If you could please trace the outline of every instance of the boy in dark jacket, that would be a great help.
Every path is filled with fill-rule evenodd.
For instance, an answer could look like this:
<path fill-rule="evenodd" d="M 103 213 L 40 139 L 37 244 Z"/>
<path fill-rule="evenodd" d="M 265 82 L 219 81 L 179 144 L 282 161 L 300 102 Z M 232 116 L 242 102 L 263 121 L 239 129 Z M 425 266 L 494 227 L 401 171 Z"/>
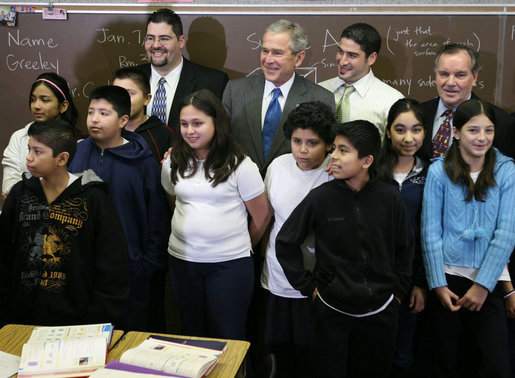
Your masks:
<path fill-rule="evenodd" d="M 113 73 L 112 78 L 113 85 L 119 86 L 126 89 L 129 93 L 131 100 L 131 110 L 129 119 L 124 129 L 135 132 L 144 138 L 153 154 L 159 164 L 163 159 L 164 154 L 172 146 L 174 138 L 174 133 L 170 127 L 162 123 L 160 119 L 155 116 L 148 117 L 145 113 L 145 109 L 151 98 L 150 84 L 148 76 L 138 68 L 132 67 L 126 67 L 118 70 Z"/>
<path fill-rule="evenodd" d="M 150 286 L 151 277 L 166 254 L 170 229 L 170 213 L 165 194 L 160 182 L 160 170 L 145 141 L 138 134 L 124 130 L 130 114 L 130 97 L 126 89 L 116 86 L 102 86 L 91 91 L 88 111 L 87 124 L 90 137 L 80 142 L 77 147 L 77 153 L 69 168 L 69 172 L 81 172 L 87 169 L 93 169 L 97 175 L 109 184 L 109 194 L 118 212 L 128 242 L 130 286 L 129 306 L 123 319 L 122 330 L 146 330 L 149 310 Z"/>
<path fill-rule="evenodd" d="M 401 299 L 405 297 L 409 288 L 414 247 L 414 239 L 408 216 L 398 191 L 388 185 L 373 179 L 373 164 L 380 147 L 380 137 L 377 128 L 369 122 L 360 120 L 336 125 L 333 131 L 336 135 L 330 162 L 330 169 L 335 179 L 312 190 L 293 212 L 281 229 L 276 240 L 276 251 L 278 259 L 290 283 L 303 294 L 315 300 L 314 348 L 312 377 L 386 377 L 391 367 L 393 358 L 398 312 Z M 316 263 L 313 273 L 304 268 L 300 247 L 310 230 L 314 230 Z"/>
<path fill-rule="evenodd" d="M 127 247 L 123 230 L 115 209 L 107 194 L 107 187 L 91 170 L 80 177 L 67 173 L 68 162 L 72 159 L 77 147 L 74 129 L 61 119 L 34 123 L 29 129 L 29 152 L 27 159 L 28 173 L 14 186 L 5 202 L 0 219 L 0 322 L 46 325 L 61 325 L 108 322 L 116 323 L 121 313 L 125 309 L 129 291 Z"/>

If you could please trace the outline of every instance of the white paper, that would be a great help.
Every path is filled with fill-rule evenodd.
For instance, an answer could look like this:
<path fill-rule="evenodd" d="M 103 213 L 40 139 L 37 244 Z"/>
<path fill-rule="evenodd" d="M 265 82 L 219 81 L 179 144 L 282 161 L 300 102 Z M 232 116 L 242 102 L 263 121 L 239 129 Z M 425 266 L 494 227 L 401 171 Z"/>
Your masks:
<path fill-rule="evenodd" d="M 12 354 L 7 353 L 0 351 L 0 377 L 10 377 L 17 373 L 20 362 L 20 357 Z"/>

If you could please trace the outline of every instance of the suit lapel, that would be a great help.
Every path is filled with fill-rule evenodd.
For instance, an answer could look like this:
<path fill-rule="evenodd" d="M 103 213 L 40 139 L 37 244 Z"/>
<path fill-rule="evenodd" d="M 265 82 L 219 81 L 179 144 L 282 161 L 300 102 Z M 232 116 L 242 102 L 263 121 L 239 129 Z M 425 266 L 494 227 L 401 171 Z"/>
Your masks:
<path fill-rule="evenodd" d="M 179 103 L 183 97 L 192 93 L 195 91 L 195 76 L 189 61 L 183 57 L 183 65 L 179 79 L 170 110 L 168 122 L 171 123 L 175 122 L 174 118 L 178 118 L 180 116 L 176 111 L 178 108 Z M 175 128 L 179 125 L 169 125 L 173 127 L 171 128 Z"/>
<path fill-rule="evenodd" d="M 264 157 L 262 143 L 262 125 L 261 114 L 265 79 L 263 75 L 254 75 L 256 76 L 251 76 L 252 80 L 249 80 L 250 87 L 245 94 L 245 99 L 244 103 L 248 105 L 245 107 L 249 128 L 249 136 L 253 143 L 255 151 L 254 156 L 257 156 L 259 160 L 259 166 L 263 166 L 264 161 Z"/>
<path fill-rule="evenodd" d="M 437 108 L 438 110 L 439 97 L 432 99 L 429 105 L 425 120 L 426 120 L 426 131 L 423 146 L 422 145 L 423 152 L 423 156 L 427 156 L 427 159 L 430 159 L 432 152 L 432 140 L 434 121 L 437 115 L 436 114 Z"/>

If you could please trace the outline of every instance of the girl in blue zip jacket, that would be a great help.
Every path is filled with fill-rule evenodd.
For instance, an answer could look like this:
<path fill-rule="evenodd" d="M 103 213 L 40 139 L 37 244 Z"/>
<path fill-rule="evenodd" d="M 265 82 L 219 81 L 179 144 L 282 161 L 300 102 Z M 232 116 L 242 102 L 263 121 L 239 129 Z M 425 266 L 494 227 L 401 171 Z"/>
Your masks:
<path fill-rule="evenodd" d="M 515 167 L 512 159 L 503 155 L 492 146 L 495 130 L 495 117 L 489 105 L 482 101 L 474 99 L 463 103 L 457 108 L 453 122 L 454 140 L 446 156 L 436 159 L 429 168 L 424 194 L 422 217 L 422 239 L 423 253 L 429 288 L 433 291 L 440 303 L 434 310 L 434 320 L 437 351 L 436 377 L 452 377 L 458 373 L 457 345 L 463 330 L 472 335 L 473 347 L 479 356 L 477 370 L 480 377 L 510 377 L 506 320 L 504 313 L 502 282 L 510 280 L 506 266 L 515 244 Z"/>
<path fill-rule="evenodd" d="M 426 129 L 422 109 L 416 100 L 405 98 L 399 100 L 393 104 L 389 111 L 386 128 L 386 134 L 382 144 L 377 167 L 378 179 L 397 188 L 406 207 L 416 240 L 415 253 L 412 268 L 413 273 L 411 283 L 411 287 L 407 297 L 402 300 L 403 304 L 399 316 L 393 377 L 406 375 L 413 362 L 413 342 L 416 324 L 416 314 L 424 310 L 427 294 L 427 286 L 422 258 L 420 235 L 420 219 L 424 186 L 427 173 L 427 163 L 415 155 L 423 143 Z"/>

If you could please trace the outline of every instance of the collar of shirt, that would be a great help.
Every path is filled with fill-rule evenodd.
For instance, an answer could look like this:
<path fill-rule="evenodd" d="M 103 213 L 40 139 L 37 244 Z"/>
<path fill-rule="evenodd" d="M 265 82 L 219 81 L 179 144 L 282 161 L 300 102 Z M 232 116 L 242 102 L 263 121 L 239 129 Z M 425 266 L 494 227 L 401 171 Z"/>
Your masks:
<path fill-rule="evenodd" d="M 181 60 L 180 64 L 171 71 L 165 76 L 166 80 L 165 88 L 167 93 L 166 98 L 166 111 L 167 123 L 169 123 L 168 117 L 170 112 L 173 100 L 183 66 L 183 60 L 181 56 Z M 147 110 L 146 114 L 150 115 L 157 88 L 158 88 L 159 82 L 162 76 L 151 65 L 151 75 L 150 82 L 152 98 L 147 106 Z"/>
<path fill-rule="evenodd" d="M 178 82 L 178 77 L 179 77 L 182 70 L 183 64 L 183 60 L 181 56 L 181 63 L 166 75 L 164 77 L 166 78 L 167 84 L 166 82 L 167 89 L 171 86 L 171 82 L 172 84 L 176 79 Z M 150 81 L 151 87 L 157 87 L 162 76 L 156 71 L 152 65 L 151 66 L 151 76 Z"/>
<path fill-rule="evenodd" d="M 360 79 L 352 84 L 351 85 L 355 88 L 353 93 L 357 93 L 360 97 L 364 97 L 374 78 L 375 77 L 372 70 L 371 68 L 368 73 Z M 332 91 L 335 93 L 340 93 L 342 96 L 344 92 L 344 87 L 341 85 L 348 85 L 345 81 L 338 77 L 338 81 L 336 81 L 337 87 Z"/>
<path fill-rule="evenodd" d="M 265 85 L 264 89 L 263 98 L 268 104 L 273 97 L 273 90 L 276 88 L 280 88 L 281 90 L 282 96 L 279 97 L 279 101 L 281 105 L 281 108 L 284 108 L 284 104 L 294 81 L 295 72 L 290 79 L 282 85 L 280 87 L 276 87 L 272 82 L 265 80 Z"/>
<path fill-rule="evenodd" d="M 268 107 L 273 97 L 273 90 L 280 87 L 282 95 L 278 97 L 278 100 L 282 110 L 284 108 L 288 94 L 291 88 L 295 78 L 295 72 L 289 80 L 279 87 L 277 87 L 271 82 L 265 79 L 265 84 L 264 88 L 262 104 L 261 121 L 262 128 Z"/>
<path fill-rule="evenodd" d="M 438 106 L 435 114 L 432 132 L 432 138 L 434 138 L 437 133 L 440 126 L 445 119 L 445 111 L 448 110 L 448 109 L 443 102 L 441 98 L 439 98 Z M 452 119 L 451 121 L 451 144 L 454 134 L 452 126 Z M 451 110 L 455 111 L 457 107 L 456 107 Z M 467 100 L 470 99 L 471 94 L 470 94 Z"/>

